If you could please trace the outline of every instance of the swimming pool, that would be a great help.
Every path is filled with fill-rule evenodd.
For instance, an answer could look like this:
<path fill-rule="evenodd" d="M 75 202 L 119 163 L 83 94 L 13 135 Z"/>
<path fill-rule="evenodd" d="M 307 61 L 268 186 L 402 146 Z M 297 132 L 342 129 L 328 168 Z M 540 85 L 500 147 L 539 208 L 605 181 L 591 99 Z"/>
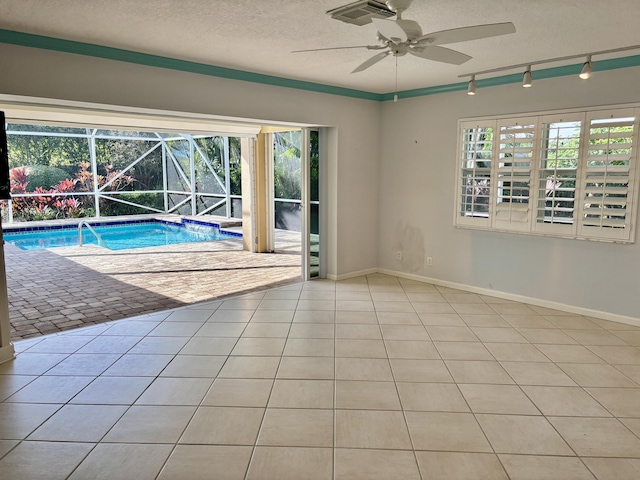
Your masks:
<path fill-rule="evenodd" d="M 156 220 L 141 222 L 119 222 L 115 224 L 89 222 L 93 229 L 99 235 L 100 241 L 85 225 L 82 230 L 83 244 L 94 244 L 113 250 L 119 250 L 206 241 L 228 240 L 242 235 L 230 232 L 221 232 L 217 225 L 197 222 L 186 220 L 180 224 Z M 8 243 L 16 246 L 23 250 L 32 250 L 71 246 L 79 246 L 77 225 L 66 227 L 52 227 L 26 231 L 12 231 L 8 228 L 4 233 L 4 240 Z"/>

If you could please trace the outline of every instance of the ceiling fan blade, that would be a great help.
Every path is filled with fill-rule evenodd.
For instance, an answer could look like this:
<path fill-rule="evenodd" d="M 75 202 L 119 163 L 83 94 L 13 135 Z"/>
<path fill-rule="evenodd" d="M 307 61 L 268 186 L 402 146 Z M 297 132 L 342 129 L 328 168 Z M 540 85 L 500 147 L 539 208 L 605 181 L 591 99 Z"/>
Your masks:
<path fill-rule="evenodd" d="M 379 32 L 383 37 L 396 43 L 401 43 L 407 41 L 408 39 L 407 33 L 405 32 L 399 24 L 392 20 L 384 19 L 373 18 L 372 20 Z"/>
<path fill-rule="evenodd" d="M 350 49 L 354 49 L 365 48 L 371 50 L 386 48 L 386 46 L 382 45 L 378 46 L 366 45 L 362 45 L 360 46 L 356 46 L 334 47 L 314 49 L 309 49 L 293 51 L 290 53 L 302 53 L 306 52 L 325 51 L 331 50 Z"/>
<path fill-rule="evenodd" d="M 367 69 L 377 63 L 383 59 L 391 53 L 390 51 L 386 51 L 377 54 L 367 60 L 354 69 L 351 73 L 357 73 Z"/>
<path fill-rule="evenodd" d="M 444 63 L 459 65 L 471 59 L 472 57 L 457 51 L 442 47 L 429 45 L 424 47 L 414 47 L 408 52 L 413 55 L 422 58 Z"/>
<path fill-rule="evenodd" d="M 515 33 L 516 29 L 513 23 L 508 22 L 504 23 L 487 24 L 451 29 L 427 34 L 415 39 L 419 43 L 423 42 L 431 45 L 441 45 L 475 40 L 497 36 Z"/>

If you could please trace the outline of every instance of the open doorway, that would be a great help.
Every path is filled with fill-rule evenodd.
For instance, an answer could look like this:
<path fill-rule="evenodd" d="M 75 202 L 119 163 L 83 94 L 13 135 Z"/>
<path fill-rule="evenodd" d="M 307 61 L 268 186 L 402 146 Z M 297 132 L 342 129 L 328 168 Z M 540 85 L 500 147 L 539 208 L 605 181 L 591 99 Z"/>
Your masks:
<path fill-rule="evenodd" d="M 10 135 L 13 199 L 0 203 L 4 226 L 11 227 L 16 235 L 35 236 L 36 248 L 22 249 L 7 233 L 5 249 L 12 339 L 25 338 L 219 298 L 272 285 L 300 280 L 300 233 L 296 234 L 298 252 L 296 256 L 251 253 L 244 250 L 238 225 L 242 222 L 241 153 L 243 142 L 254 142 L 260 127 L 221 130 L 201 123 L 192 129 L 182 131 L 180 122 L 156 130 L 149 121 L 143 126 L 117 124 L 95 126 L 100 122 L 88 119 L 86 124 L 75 121 L 41 121 L 16 115 L 6 125 Z M 226 237 L 215 242 L 160 244 L 138 248 L 117 248 L 100 230 L 126 229 L 127 241 L 138 227 L 162 228 L 188 235 L 201 235 L 214 223 Z M 73 241 L 81 236 L 85 239 L 82 247 Z M 60 248 L 51 248 L 61 240 Z"/>
<path fill-rule="evenodd" d="M 321 272 L 320 265 L 320 174 L 319 131 L 315 129 L 297 129 L 273 132 L 271 136 L 272 156 L 273 162 L 271 167 L 273 210 L 270 228 L 274 251 L 291 253 L 298 250 L 302 256 L 302 274 L 305 279 L 319 277 Z"/>

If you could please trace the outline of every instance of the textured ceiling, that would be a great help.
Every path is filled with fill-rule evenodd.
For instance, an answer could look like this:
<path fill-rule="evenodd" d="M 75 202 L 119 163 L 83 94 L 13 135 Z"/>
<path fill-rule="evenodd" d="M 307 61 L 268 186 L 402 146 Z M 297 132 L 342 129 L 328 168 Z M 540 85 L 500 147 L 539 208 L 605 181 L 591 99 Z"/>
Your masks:
<path fill-rule="evenodd" d="M 394 92 L 396 75 L 394 58 L 390 57 L 363 72 L 350 75 L 352 69 L 377 52 L 356 49 L 292 54 L 291 50 L 372 44 L 376 43 L 376 30 L 372 24 L 359 27 L 333 20 L 325 11 L 351 2 L 346 0 L 3 0 L 0 4 L 0 28 L 119 48 L 247 71 L 380 93 Z M 407 55 L 398 59 L 398 91 L 460 82 L 459 74 L 545 59 L 640 44 L 640 0 L 415 0 L 403 18 L 415 20 L 428 32 L 484 23 L 513 22 L 518 32 L 512 35 L 449 45 L 475 58 L 460 66 L 447 65 Z M 639 49 L 623 55 L 638 55 Z M 579 63 L 575 60 L 563 63 Z"/>

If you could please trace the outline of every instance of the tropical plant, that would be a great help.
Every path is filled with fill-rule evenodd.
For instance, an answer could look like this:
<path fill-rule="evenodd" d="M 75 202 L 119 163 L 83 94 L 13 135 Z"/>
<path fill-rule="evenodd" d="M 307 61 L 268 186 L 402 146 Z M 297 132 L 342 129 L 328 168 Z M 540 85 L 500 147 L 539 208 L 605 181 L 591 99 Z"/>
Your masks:
<path fill-rule="evenodd" d="M 62 218 L 79 218 L 93 215 L 92 198 L 85 196 L 74 197 L 69 195 L 77 191 L 93 191 L 93 175 L 88 169 L 90 165 L 86 162 L 82 162 L 80 171 L 76 174 L 74 179 L 62 179 L 50 189 L 36 187 L 32 192 L 39 195 L 25 197 L 17 195 L 28 193 L 28 187 L 30 183 L 30 170 L 27 166 L 10 169 L 11 194 L 15 195 L 12 199 L 13 216 L 15 220 L 29 221 Z M 124 175 L 108 166 L 106 175 L 97 177 L 98 187 L 105 187 L 103 191 L 118 191 L 123 189 L 134 181 L 132 177 Z"/>

